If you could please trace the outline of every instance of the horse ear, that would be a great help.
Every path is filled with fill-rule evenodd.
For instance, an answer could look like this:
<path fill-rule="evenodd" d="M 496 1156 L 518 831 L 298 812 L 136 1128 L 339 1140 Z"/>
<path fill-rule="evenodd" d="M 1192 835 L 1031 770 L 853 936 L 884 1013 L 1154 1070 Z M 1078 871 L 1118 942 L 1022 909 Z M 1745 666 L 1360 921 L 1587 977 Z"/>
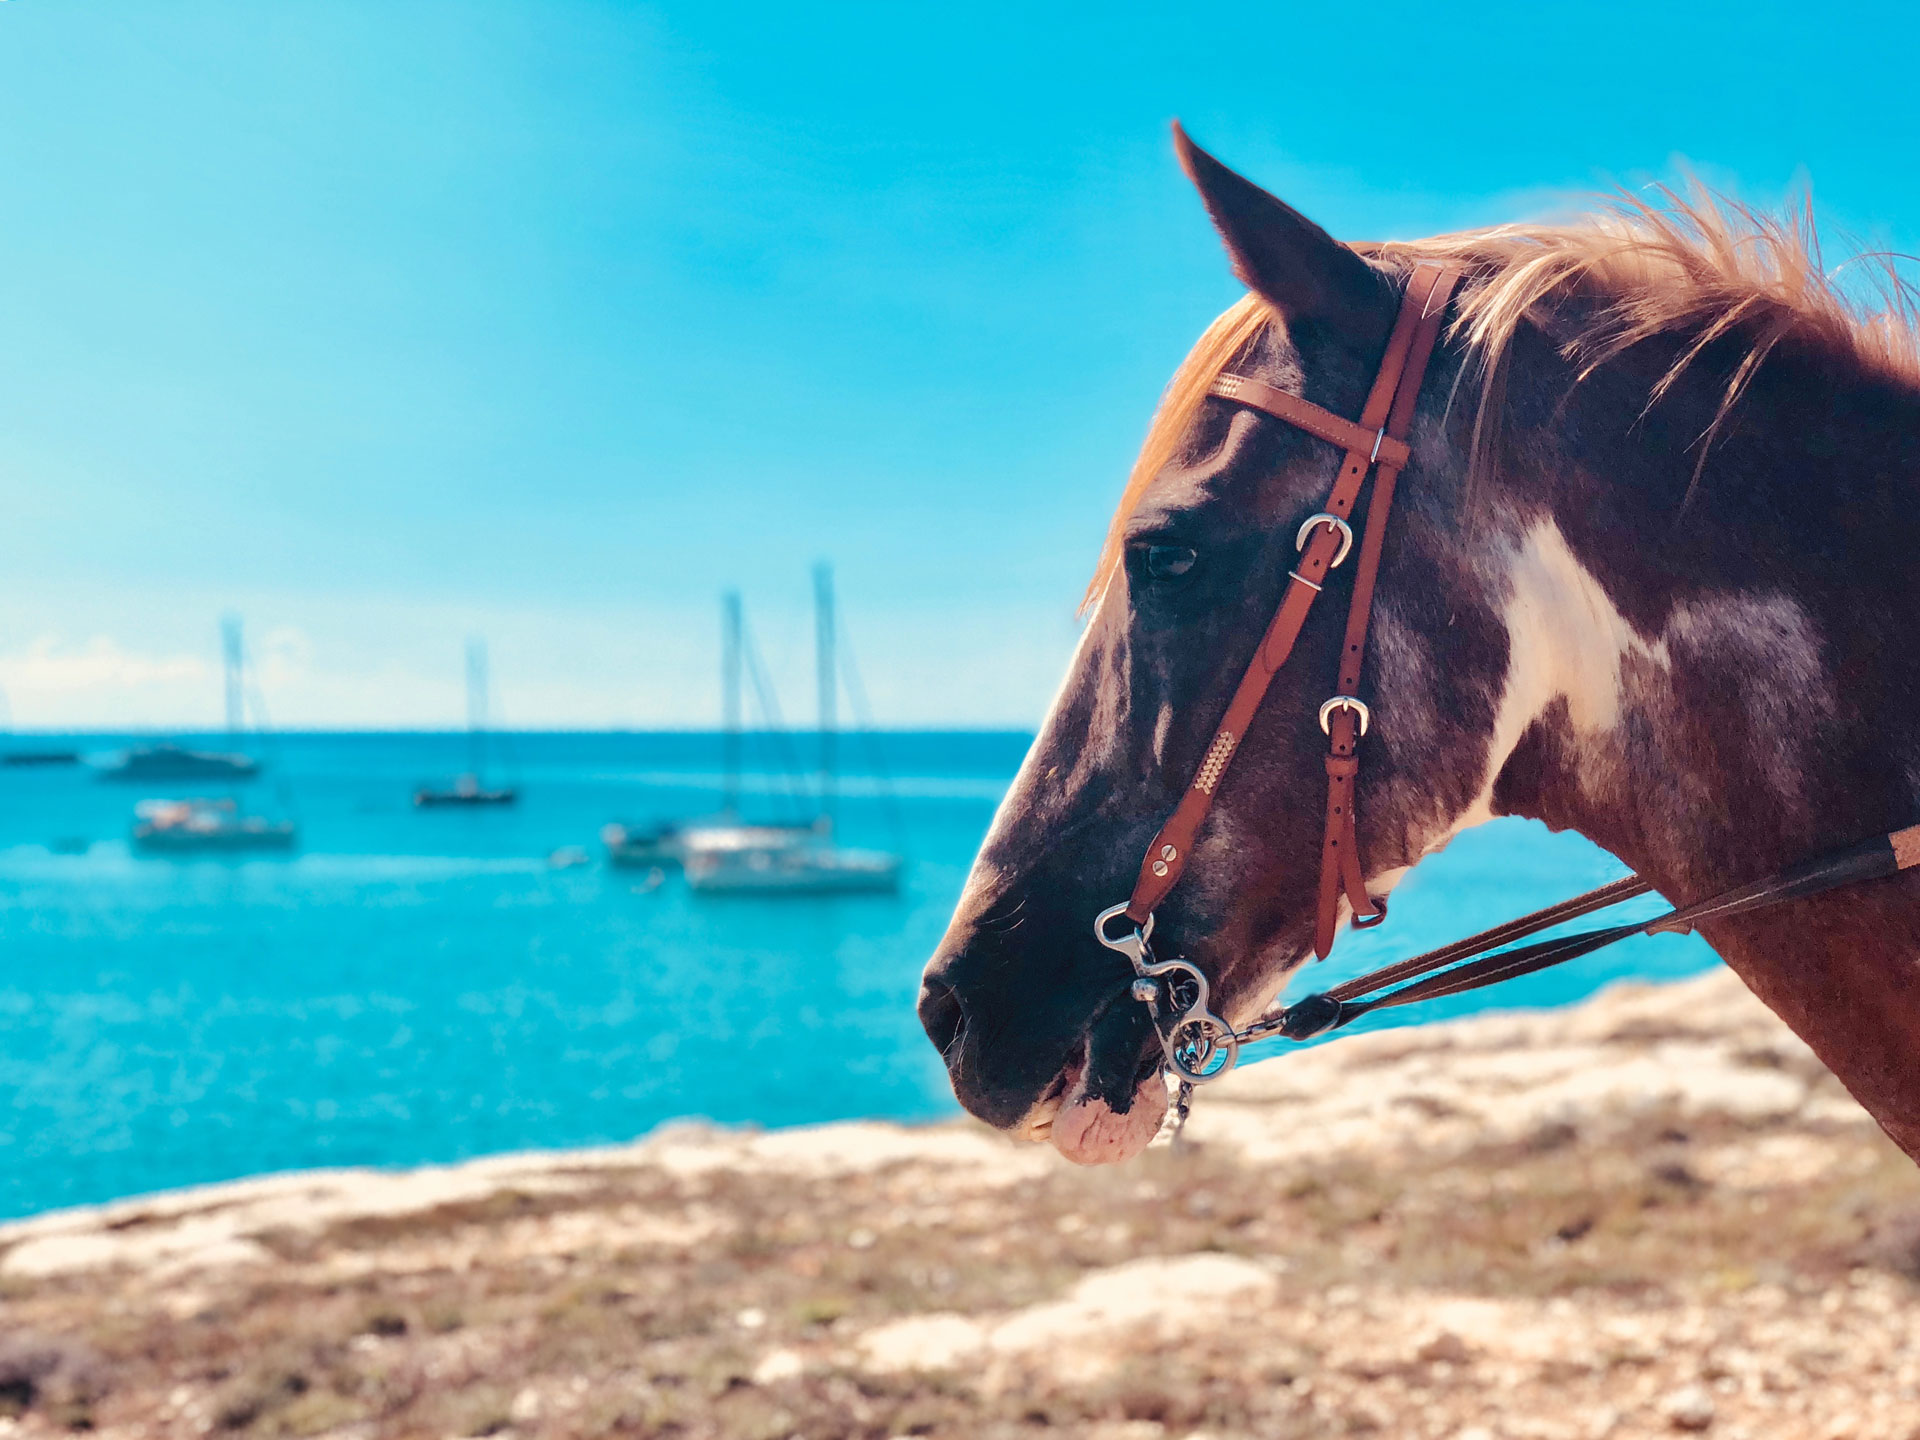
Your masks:
<path fill-rule="evenodd" d="M 1177 153 L 1225 244 L 1237 277 L 1273 305 L 1288 322 L 1321 323 L 1356 344 L 1370 348 L 1384 343 L 1394 315 L 1394 301 L 1388 280 L 1372 265 L 1291 207 L 1230 169 L 1195 144 L 1176 121 L 1173 128 Z"/>

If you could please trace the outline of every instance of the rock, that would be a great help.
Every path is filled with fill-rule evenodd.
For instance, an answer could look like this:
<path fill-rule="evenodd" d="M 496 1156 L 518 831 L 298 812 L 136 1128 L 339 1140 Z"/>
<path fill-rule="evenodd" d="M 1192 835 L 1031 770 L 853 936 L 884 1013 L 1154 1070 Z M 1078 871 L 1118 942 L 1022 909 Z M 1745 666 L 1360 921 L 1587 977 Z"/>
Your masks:
<path fill-rule="evenodd" d="M 1715 1419 L 1716 1411 L 1712 1397 L 1703 1386 L 1691 1385 L 1673 1393 L 1660 1403 L 1660 1412 L 1674 1429 L 1689 1432 L 1707 1431 Z"/>
<path fill-rule="evenodd" d="M 1472 1357 L 1470 1349 L 1460 1336 L 1449 1330 L 1443 1330 L 1420 1346 L 1416 1353 L 1417 1360 L 1427 1363 L 1446 1363 L 1456 1365 L 1468 1363 Z"/>
<path fill-rule="evenodd" d="M 804 1358 L 795 1350 L 788 1348 L 780 1348 L 769 1352 L 757 1364 L 752 1375 L 753 1383 L 764 1386 L 799 1377 L 805 1370 Z"/>

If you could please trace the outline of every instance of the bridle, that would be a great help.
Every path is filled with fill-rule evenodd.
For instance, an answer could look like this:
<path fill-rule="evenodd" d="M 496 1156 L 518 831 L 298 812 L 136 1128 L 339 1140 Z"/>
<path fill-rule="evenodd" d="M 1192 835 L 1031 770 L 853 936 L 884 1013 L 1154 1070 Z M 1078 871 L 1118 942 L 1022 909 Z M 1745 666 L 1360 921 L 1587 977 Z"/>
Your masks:
<path fill-rule="evenodd" d="M 1317 959 L 1331 952 L 1344 899 L 1357 929 L 1377 925 L 1386 919 L 1386 900 L 1367 894 L 1358 852 L 1355 806 L 1361 741 L 1373 718 L 1359 692 L 1375 589 L 1396 482 L 1413 454 L 1406 440 L 1422 382 L 1461 273 L 1424 263 L 1414 270 L 1358 422 L 1251 377 L 1222 373 L 1208 393 L 1263 412 L 1345 450 L 1344 459 L 1322 509 L 1300 525 L 1295 541 L 1300 560 L 1187 790 L 1149 845 L 1129 900 L 1099 912 L 1093 928 L 1101 944 L 1128 957 L 1134 973 L 1130 994 L 1150 1010 L 1167 1067 L 1181 1083 L 1174 1123 L 1183 1124 L 1193 1087 L 1221 1077 L 1235 1065 L 1241 1045 L 1272 1037 L 1306 1040 L 1335 1031 L 1372 1011 L 1474 990 L 1571 960 L 1632 935 L 1674 931 L 1920 866 L 1920 824 L 1886 833 L 1656 917 L 1501 949 L 1547 929 L 1650 892 L 1652 885 L 1633 875 L 1452 944 L 1379 969 L 1267 1013 L 1238 1031 L 1212 1010 L 1208 978 L 1187 959 L 1157 960 L 1151 946 L 1155 910 L 1179 881 L 1229 766 L 1274 677 L 1287 661 L 1331 572 L 1356 548 L 1351 518 L 1370 472 L 1374 476 L 1358 553 L 1334 693 L 1318 709 L 1318 724 L 1329 740 L 1328 789 L 1314 944 Z"/>

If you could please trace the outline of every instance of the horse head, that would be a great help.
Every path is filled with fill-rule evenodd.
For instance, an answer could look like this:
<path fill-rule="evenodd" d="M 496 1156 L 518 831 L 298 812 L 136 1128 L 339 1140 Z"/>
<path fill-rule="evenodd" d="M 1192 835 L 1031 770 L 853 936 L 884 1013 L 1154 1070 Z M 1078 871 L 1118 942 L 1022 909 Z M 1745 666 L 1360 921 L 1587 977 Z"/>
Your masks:
<path fill-rule="evenodd" d="M 919 1012 L 964 1105 L 989 1123 L 1053 1143 L 1076 1161 L 1126 1158 L 1153 1138 L 1166 1108 L 1160 1048 L 1145 1007 L 1129 1000 L 1126 963 L 1094 940 L 1095 914 L 1127 898 L 1144 848 L 1203 762 L 1224 705 L 1287 585 L 1302 522 L 1323 508 L 1339 450 L 1261 412 L 1206 393 L 1227 368 L 1346 416 L 1358 415 L 1398 312 L 1409 268 L 1358 253 L 1178 136 L 1182 160 L 1251 294 L 1210 329 L 1170 386 L 1108 540 L 1084 636 L 1056 702 L 996 818 L 923 986 Z M 1409 436 L 1413 451 L 1379 583 L 1368 666 L 1368 701 L 1385 722 L 1366 741 L 1358 833 L 1370 892 L 1384 894 L 1399 874 L 1489 809 L 1490 766 L 1509 643 L 1497 592 L 1462 544 L 1455 514 L 1469 470 L 1465 426 L 1450 423 L 1448 402 L 1461 362 L 1443 346 L 1429 367 Z M 1237 1024 L 1258 1011 L 1310 949 L 1318 898 L 1328 750 L 1317 715 L 1333 688 L 1341 640 L 1339 605 L 1320 605 L 1238 746 L 1179 888 L 1155 915 L 1159 934 L 1210 978 L 1216 1011 Z"/>

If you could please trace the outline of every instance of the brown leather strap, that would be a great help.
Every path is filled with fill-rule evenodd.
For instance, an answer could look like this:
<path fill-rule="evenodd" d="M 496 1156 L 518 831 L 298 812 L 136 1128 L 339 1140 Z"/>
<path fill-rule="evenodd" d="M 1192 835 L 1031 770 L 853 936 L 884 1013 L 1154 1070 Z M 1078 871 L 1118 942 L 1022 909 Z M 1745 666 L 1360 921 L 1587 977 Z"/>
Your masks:
<path fill-rule="evenodd" d="M 1308 401 L 1255 378 L 1232 373 L 1223 373 L 1210 385 L 1209 394 L 1255 407 L 1308 433 L 1350 451 L 1364 450 L 1377 455 L 1378 462 L 1403 469 L 1409 458 L 1408 446 L 1379 428 L 1370 432 L 1363 426 L 1336 415 Z"/>
<path fill-rule="evenodd" d="M 1356 796 L 1359 762 L 1357 751 L 1365 711 L 1329 700 L 1334 707 L 1326 718 L 1331 750 L 1326 761 L 1328 792 L 1315 937 L 1315 954 L 1323 959 L 1330 953 L 1337 928 L 1339 901 L 1343 893 L 1352 907 L 1354 925 L 1364 928 L 1383 921 L 1386 909 L 1366 893 L 1358 854 Z M 1358 698 L 1373 600 L 1399 468 L 1382 457 L 1370 497 L 1339 666 L 1337 697 Z M 1402 439 L 1410 427 L 1421 380 L 1435 344 L 1447 304 L 1458 277 L 1451 272 L 1433 272 L 1421 298 L 1421 313 L 1406 365 L 1406 379 L 1397 392 L 1386 427 L 1390 436 Z M 1421 289 L 1419 272 L 1409 284 L 1409 300 Z"/>
<path fill-rule="evenodd" d="M 1326 577 L 1347 544 L 1346 535 L 1324 522 L 1314 528 L 1268 629 L 1236 689 L 1192 784 L 1148 848 L 1125 914 L 1137 925 L 1144 923 L 1182 874 L 1193 842 L 1212 805 L 1220 781 L 1275 674 L 1289 656 Z M 1385 457 L 1384 428 L 1399 445 L 1395 455 L 1405 458 L 1404 423 L 1396 435 L 1390 423 L 1396 397 L 1429 306 L 1428 301 L 1443 272 L 1423 264 L 1410 281 L 1380 367 L 1357 425 L 1297 397 L 1287 397 L 1285 412 L 1276 406 L 1271 413 L 1303 428 L 1299 415 L 1312 416 L 1314 435 L 1339 434 L 1352 441 L 1325 504 L 1323 512 L 1344 522 L 1350 517 L 1377 450 Z M 1271 386 L 1224 396 L 1265 409 Z M 1417 370 L 1409 375 L 1409 389 L 1417 391 L 1420 377 Z M 1369 542 L 1378 527 L 1367 525 Z M 1430 338 L 1420 364 L 1432 349 Z"/>

